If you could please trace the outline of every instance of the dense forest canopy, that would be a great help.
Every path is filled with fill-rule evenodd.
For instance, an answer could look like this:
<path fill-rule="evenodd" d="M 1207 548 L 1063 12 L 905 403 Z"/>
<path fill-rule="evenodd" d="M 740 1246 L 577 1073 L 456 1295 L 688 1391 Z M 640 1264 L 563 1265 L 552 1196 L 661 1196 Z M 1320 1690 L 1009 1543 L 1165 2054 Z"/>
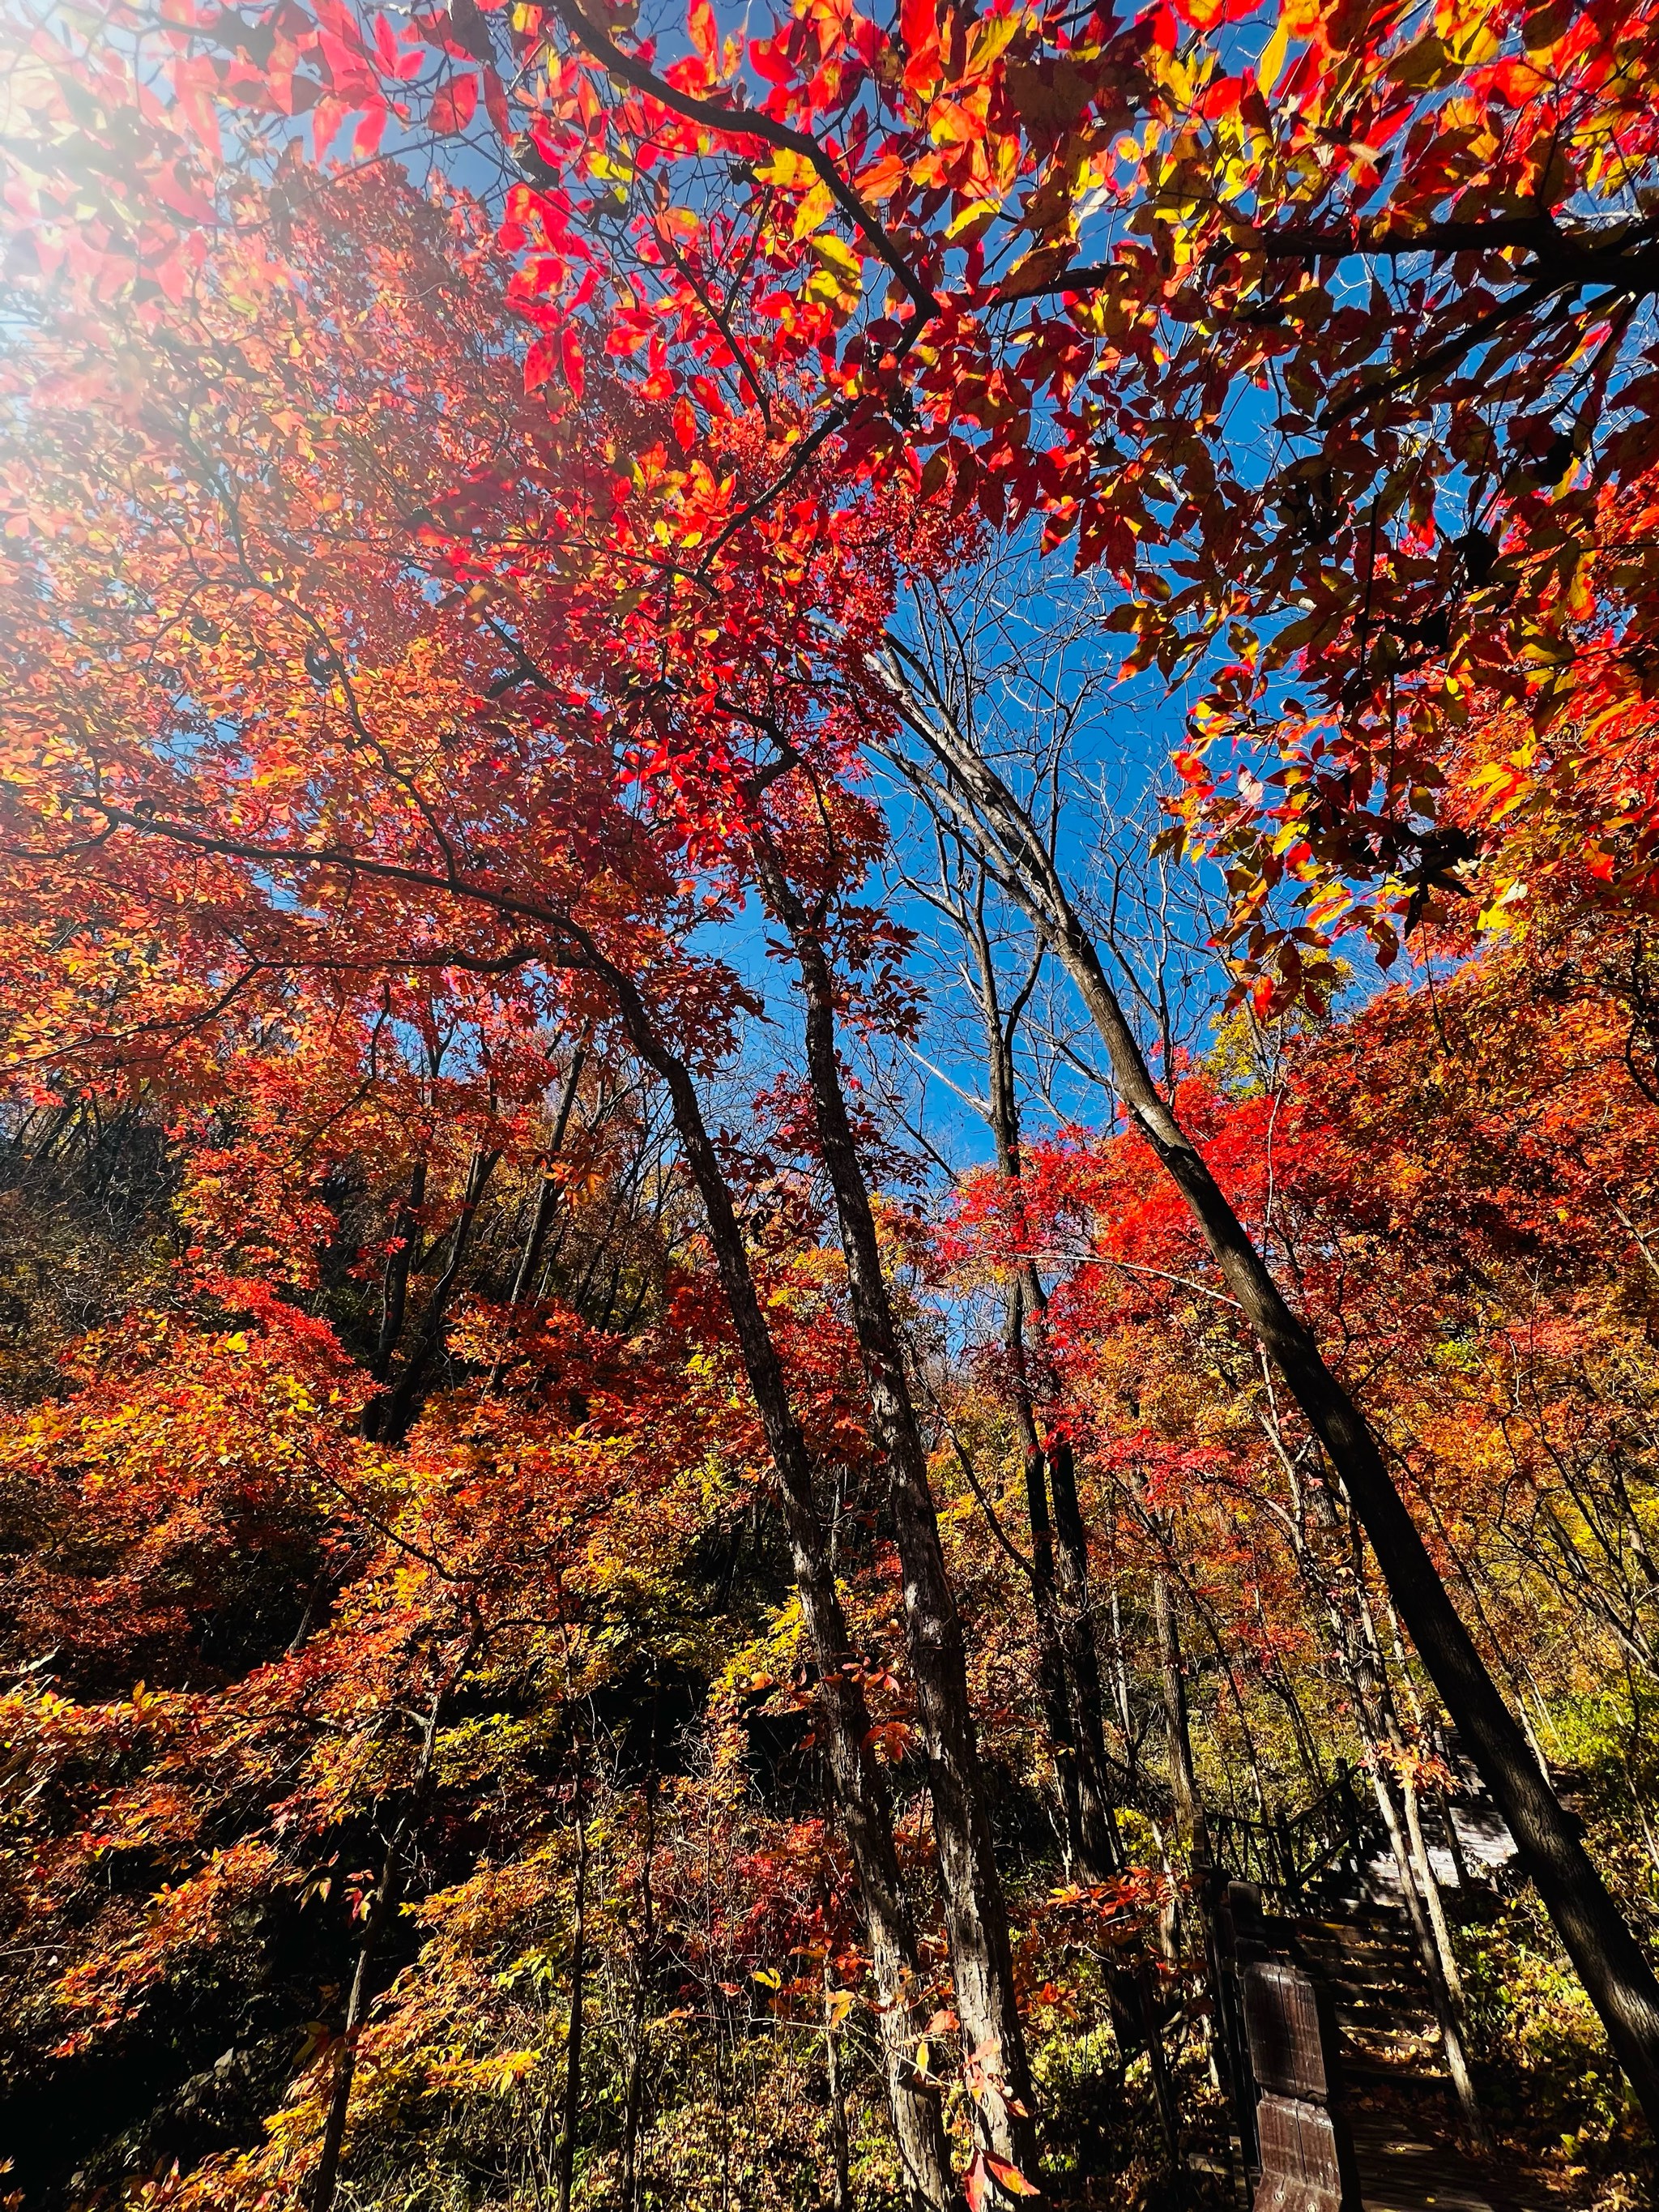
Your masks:
<path fill-rule="evenodd" d="M 991 2208 L 1229 2203 L 1217 1870 L 1296 1892 L 1300 1842 L 1363 1817 L 1398 1888 L 1454 2132 L 1613 2212 L 1651 2188 L 1659 2105 L 1659 11 L 1651 0 L 1176 0 L 1176 5 L 669 7 L 338 0 L 3 0 L 0 362 L 0 1583 L 4 2148 L 18 2206 Z M 1451 1801 L 1477 1791 L 1510 1859 L 1463 1867 Z"/>

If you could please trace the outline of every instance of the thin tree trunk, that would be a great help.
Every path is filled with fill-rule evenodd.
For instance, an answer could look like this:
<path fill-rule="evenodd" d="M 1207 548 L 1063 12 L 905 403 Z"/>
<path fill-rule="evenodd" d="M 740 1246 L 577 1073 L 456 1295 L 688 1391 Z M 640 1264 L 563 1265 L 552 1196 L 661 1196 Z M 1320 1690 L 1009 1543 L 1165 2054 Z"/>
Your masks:
<path fill-rule="evenodd" d="M 442 1340 L 444 1318 L 485 1188 L 501 1155 L 499 1150 L 475 1152 L 469 1164 L 467 1178 L 445 1267 L 430 1296 L 419 1334 L 396 1384 L 365 1410 L 365 1431 L 371 1437 L 388 1443 L 400 1443 L 411 1422 L 416 1396 Z"/>
<path fill-rule="evenodd" d="M 805 989 L 807 1060 L 819 1142 L 835 1197 L 873 1427 L 889 1470 L 890 1503 L 902 1572 L 908 1652 L 929 1775 L 959 2018 L 975 2069 L 975 2108 L 986 2151 L 1036 2180 L 1035 2098 L 1017 2001 L 1006 1906 L 981 1789 L 961 1627 L 945 1572 L 921 1430 L 915 1414 L 883 1270 L 874 1218 L 847 1107 L 836 1046 L 834 987 L 822 943 L 781 876 L 769 871 L 768 890 L 793 936 Z"/>
<path fill-rule="evenodd" d="M 1031 1589 L 1038 1649 L 1038 1682 L 1047 1730 L 1055 1765 L 1068 1857 L 1080 1868 L 1093 1856 L 1085 1829 L 1077 1743 L 1068 1688 L 1066 1654 L 1057 1604 L 1053 1535 L 1045 1464 L 1024 1372 L 1021 1285 L 1016 1280 L 1007 1297 L 1007 1334 L 1017 1428 L 1019 1433 L 1032 1546 Z"/>
<path fill-rule="evenodd" d="M 636 984 L 590 941 L 581 940 L 589 963 L 610 985 L 634 1048 L 667 1089 L 684 1157 L 698 1191 L 737 1342 L 775 1467 L 804 1622 L 818 1673 L 819 1713 L 832 1790 L 860 1885 L 880 2003 L 878 2021 L 907 2199 L 918 2208 L 945 2207 L 953 2197 L 939 2096 L 917 2079 L 914 2054 L 921 2035 L 918 1952 L 901 1881 L 886 1783 L 870 1745 L 871 1724 L 813 1492 L 810 1455 L 789 1399 L 783 1368 L 753 1280 L 743 1235 L 688 1066 L 665 1043 Z"/>
<path fill-rule="evenodd" d="M 1091 1853 L 1109 1870 L 1121 1868 L 1122 1857 L 1103 1729 L 1103 1694 L 1085 1532 L 1076 1486 L 1074 1460 L 1071 1443 L 1060 1437 L 1050 1439 L 1046 1458 L 1057 1540 L 1056 1561 L 1062 1645 L 1073 1693 L 1084 1826 Z M 1033 1267 L 1026 1273 L 1025 1296 L 1040 1328 L 1047 1304 Z"/>
<path fill-rule="evenodd" d="M 552 1169 L 562 1151 L 586 1057 L 585 1047 L 579 1045 L 574 1050 L 546 1150 L 534 1214 L 510 1291 L 508 1304 L 516 1308 L 526 1302 L 534 1284 L 546 1237 L 557 1206 L 559 1185 Z"/>
<path fill-rule="evenodd" d="M 823 1967 L 825 2001 L 824 2040 L 833 2170 L 832 2212 L 851 2212 L 850 2154 L 845 2085 L 842 2072 L 838 2027 L 833 2007 L 834 1989 L 831 1968 L 827 1957 Z"/>
<path fill-rule="evenodd" d="M 389 1376 L 392 1361 L 401 1334 L 406 1310 L 408 1285 L 418 1229 L 417 1215 L 424 1201 L 428 1168 L 425 1158 L 416 1161 L 408 1191 L 393 1224 L 393 1241 L 383 1267 L 381 1311 L 375 1349 L 370 1362 L 370 1373 L 375 1381 L 384 1384 Z M 379 1400 L 372 1400 L 363 1413 L 366 1429 Z"/>
<path fill-rule="evenodd" d="M 1422 1876 L 1432 1877 L 1424 1852 L 1419 1865 L 1401 1819 L 1379 1746 L 1385 1737 L 1394 1750 L 1401 1745 L 1382 1656 L 1364 1586 L 1363 1538 L 1358 1520 L 1351 1513 L 1346 1526 L 1352 1550 L 1346 1572 L 1347 1605 L 1309 1545 L 1298 1536 L 1296 1547 L 1298 1566 L 1326 1610 L 1337 1662 L 1345 1674 L 1361 1727 L 1366 1766 L 1389 1839 L 1405 1907 L 1419 1951 L 1453 2087 L 1472 2139 L 1481 2148 L 1489 2147 L 1489 2134 L 1468 2063 L 1461 1991 L 1455 1996 Z M 1322 1524 L 1334 1533 L 1343 1527 L 1327 1493 L 1317 1491 Z"/>
<path fill-rule="evenodd" d="M 431 1771 L 442 1704 L 449 1690 L 470 1662 L 477 1639 L 471 1638 L 460 1659 L 439 1682 L 428 1712 L 408 1809 L 388 1842 L 380 1880 L 368 1908 L 351 1982 L 318 2167 L 307 2198 L 308 2212 L 332 2212 L 355 2072 L 357 2045 L 370 1999 L 370 1978 L 380 1941 L 400 1899 L 407 1870 L 404 1855 L 418 1819 Z"/>
<path fill-rule="evenodd" d="M 927 794 L 976 846 L 1071 975 L 1105 1047 L 1115 1085 L 1137 1128 L 1179 1189 L 1235 1301 L 1327 1451 L 1364 1524 L 1386 1583 L 1445 1707 L 1514 1836 L 1522 1867 L 1534 1882 L 1601 2017 L 1652 2130 L 1659 2135 L 1659 1978 L 1583 1848 L 1577 1824 L 1559 1802 L 1455 1608 L 1359 1407 L 1326 1364 L 1310 1328 L 1292 1310 L 1202 1156 L 1159 1092 L 1093 941 L 1073 908 L 1054 860 L 1012 792 L 936 700 L 923 704 L 909 683 L 904 647 L 890 639 L 887 669 L 906 719 L 947 774 L 926 780 Z"/>
<path fill-rule="evenodd" d="M 1208 1864 L 1210 1850 L 1206 1821 L 1194 1764 L 1184 1668 L 1181 1649 L 1178 1617 L 1168 1577 L 1161 1568 L 1154 1568 L 1152 1577 L 1154 1622 L 1159 1655 L 1171 1790 L 1180 1840 L 1190 1864 Z"/>
<path fill-rule="evenodd" d="M 534 1289 L 549 1230 L 558 1209 L 560 1187 L 553 1166 L 561 1153 L 586 1056 L 586 1046 L 576 1046 L 562 1089 L 545 1154 L 532 1223 L 509 1291 L 508 1305 L 516 1310 L 526 1302 Z M 489 1371 L 485 1394 L 493 1396 L 499 1388 L 507 1359 L 498 1355 Z"/>
<path fill-rule="evenodd" d="M 1473 1887 L 1471 1872 L 1455 1820 L 1455 1802 L 1452 1792 L 1443 1787 L 1436 1792 L 1436 1807 L 1442 1823 L 1447 1850 L 1453 1864 L 1455 1875 L 1454 1887 L 1467 1893 Z"/>
<path fill-rule="evenodd" d="M 1491 2148 L 1491 2137 L 1469 2069 L 1461 2020 L 1446 1984 L 1410 1848 L 1384 1766 L 1368 1734 L 1366 1759 L 1378 1806 L 1384 1820 L 1405 1905 L 1421 1959 L 1451 2082 L 1470 2136 L 1478 2148 Z"/>
<path fill-rule="evenodd" d="M 1431 1859 L 1422 1826 L 1419 1796 L 1412 1777 L 1402 1770 L 1401 1779 L 1401 1797 L 1406 1816 L 1407 1830 L 1445 1984 L 1462 2029 L 1465 2023 L 1466 1995 L 1447 1919 L 1440 1886 Z"/>
<path fill-rule="evenodd" d="M 1577 1826 L 1551 1790 L 1453 1604 L 1361 1413 L 1322 1358 L 1310 1331 L 1291 1311 L 1207 1167 L 1156 1091 L 1117 1002 L 1079 931 L 1068 958 L 1108 1048 L 1116 1079 L 1139 1126 L 1186 1197 L 1229 1287 L 1328 1451 L 1364 1525 L 1383 1577 L 1436 1686 L 1516 1838 L 1518 1850 L 1601 2015 L 1650 2122 L 1659 2130 L 1659 1981 L 1584 1850 Z"/>
<path fill-rule="evenodd" d="M 1408 1767 L 1409 1754 L 1373 1613 L 1362 1577 L 1358 1533 L 1356 1529 L 1354 1580 L 1368 1669 L 1370 1691 L 1397 1766 L 1407 1837 L 1443 1978 L 1460 2036 L 1466 2034 L 1464 1991 L 1441 1896 L 1424 1838 L 1416 1790 Z"/>
<path fill-rule="evenodd" d="M 1209 2067 L 1214 2087 L 1230 2095 L 1233 2093 L 1235 2062 L 1226 2027 L 1228 2012 L 1222 1965 L 1210 1907 L 1213 1864 L 1206 1816 L 1194 1760 L 1185 1669 L 1175 1595 L 1168 1573 L 1158 1565 L 1152 1572 L 1153 1609 L 1165 1723 L 1167 1757 L 1178 1838 L 1194 1880 L 1194 1893 L 1211 2003 L 1206 2030 Z"/>
<path fill-rule="evenodd" d="M 1036 1352 L 1050 1396 L 1056 1382 L 1042 1331 L 1047 1298 L 1035 1264 L 1023 1265 L 1009 1289 L 1007 1338 L 1015 1406 L 1033 1515 L 1034 1562 L 1047 1568 L 1045 1588 L 1033 1577 L 1041 1645 L 1050 1650 L 1057 1636 L 1063 1692 L 1071 1707 L 1063 1741 L 1073 1765 L 1066 1802 L 1067 1819 L 1075 1827 L 1073 1850 L 1096 1881 L 1121 1867 L 1122 1860 L 1104 1744 L 1101 1690 L 1089 1583 L 1086 1539 L 1079 1510 L 1071 1445 L 1062 1438 L 1042 1443 L 1037 1428 L 1027 1322 L 1036 1328 Z M 975 959 L 986 1053 L 989 1115 L 998 1170 L 1006 1178 L 1018 1178 L 1022 1170 L 1022 1140 L 1014 1060 L 1014 1039 L 1026 996 L 1036 980 L 1036 966 L 1006 1014 L 981 903 L 957 916 Z M 1060 1545 L 1057 1562 L 1050 1534 L 1049 1499 Z M 1045 1542 L 1039 1554 L 1036 1515 L 1040 1510 Z M 1063 1739 L 1051 1726 L 1058 1759 Z"/>
<path fill-rule="evenodd" d="M 631 2001 L 631 2037 L 624 2100 L 622 2157 L 622 2212 L 635 2212 L 641 2197 L 638 2159 L 638 2143 L 643 2103 L 645 2059 L 645 2027 L 649 1972 L 655 1945 L 654 1901 L 653 1883 L 656 1831 L 656 1709 L 653 1703 L 652 1760 L 645 1785 L 646 1835 L 641 1871 L 641 1926 L 633 1965 Z"/>
<path fill-rule="evenodd" d="M 641 2198 L 638 2149 L 644 2090 L 644 1993 L 642 1985 L 636 1985 L 632 1994 L 631 2038 L 624 2097 L 622 2154 L 621 2212 L 635 2212 Z"/>
<path fill-rule="evenodd" d="M 588 1839 L 585 1814 L 580 1801 L 581 1775 L 579 1768 L 574 1826 L 577 1850 L 574 1898 L 574 1925 L 571 1966 L 571 1985 L 562 2133 L 556 2178 L 557 2212 L 569 2212 L 576 2142 L 580 2115 L 586 1954 L 586 1893 L 588 1867 Z"/>

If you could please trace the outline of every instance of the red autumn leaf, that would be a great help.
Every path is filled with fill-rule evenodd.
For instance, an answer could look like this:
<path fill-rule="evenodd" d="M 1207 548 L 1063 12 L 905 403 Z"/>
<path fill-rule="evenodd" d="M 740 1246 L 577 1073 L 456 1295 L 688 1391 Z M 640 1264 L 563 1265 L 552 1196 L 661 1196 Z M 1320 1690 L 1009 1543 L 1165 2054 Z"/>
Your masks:
<path fill-rule="evenodd" d="M 479 102 L 480 80 L 477 74 L 468 72 L 454 77 L 440 88 L 431 101 L 427 118 L 429 127 L 441 135 L 453 135 L 465 130 L 471 125 Z"/>
<path fill-rule="evenodd" d="M 1264 0 L 1170 0 L 1170 3 L 1181 18 L 1200 30 L 1210 30 L 1224 25 L 1244 21 L 1261 10 Z"/>
<path fill-rule="evenodd" d="M 711 0 L 690 0 L 688 10 L 688 35 L 692 47 L 704 63 L 712 68 L 716 61 L 719 42 L 716 21 Z"/>
<path fill-rule="evenodd" d="M 585 355 L 579 335 L 573 327 L 567 326 L 560 335 L 560 362 L 565 380 L 574 398 L 580 399 L 584 392 L 586 382 Z"/>

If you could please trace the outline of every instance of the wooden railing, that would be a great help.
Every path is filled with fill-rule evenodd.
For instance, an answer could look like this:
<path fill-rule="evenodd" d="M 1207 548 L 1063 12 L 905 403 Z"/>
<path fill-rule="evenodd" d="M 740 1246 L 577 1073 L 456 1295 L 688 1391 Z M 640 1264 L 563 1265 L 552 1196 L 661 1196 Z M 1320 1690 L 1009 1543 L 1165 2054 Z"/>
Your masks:
<path fill-rule="evenodd" d="M 1250 1881 L 1284 1901 L 1297 1903 L 1322 1875 L 1350 1856 L 1357 1866 L 1364 1853 L 1366 1820 L 1364 1805 L 1345 1760 L 1333 1781 L 1314 1802 L 1294 1813 L 1282 1813 L 1265 1821 L 1219 1811 L 1207 1814 L 1212 1856 L 1216 1866 L 1237 1879 Z"/>

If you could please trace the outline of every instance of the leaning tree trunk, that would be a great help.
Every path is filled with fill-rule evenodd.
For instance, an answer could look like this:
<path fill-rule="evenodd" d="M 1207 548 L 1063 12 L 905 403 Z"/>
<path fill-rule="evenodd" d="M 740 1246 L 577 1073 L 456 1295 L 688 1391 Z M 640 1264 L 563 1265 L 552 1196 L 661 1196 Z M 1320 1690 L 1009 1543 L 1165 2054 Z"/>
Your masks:
<path fill-rule="evenodd" d="M 574 1912 L 562 2122 L 556 2178 L 557 2212 L 570 2212 L 576 2146 L 582 2106 L 582 2067 L 585 2024 L 589 1847 L 586 1813 L 581 1800 L 582 1762 L 579 1760 L 576 1780 Z"/>
<path fill-rule="evenodd" d="M 775 878 L 767 887 L 793 937 L 805 988 L 807 1059 L 819 1142 L 835 1197 L 872 1422 L 889 1468 L 890 1495 L 902 1573 L 908 1650 L 933 1802 L 935 1834 L 949 1929 L 958 2016 L 977 2075 L 975 2106 L 987 2152 L 1035 2179 L 1034 2094 L 1016 1995 L 1006 1911 L 981 1787 L 961 1628 L 945 1570 L 922 1443 L 882 1265 L 874 1217 L 846 1104 L 836 1044 L 833 982 L 823 946 L 787 887 Z"/>
<path fill-rule="evenodd" d="M 1293 1311 L 1203 1157 L 1158 1091 L 1100 957 L 1027 812 L 937 699 L 921 702 L 905 672 L 906 649 L 890 639 L 885 657 L 872 660 L 944 774 L 921 777 L 925 796 L 967 836 L 1066 968 L 1105 1047 L 1115 1085 L 1137 1128 L 1179 1190 L 1246 1322 L 1285 1382 L 1329 1458 L 1364 1525 L 1385 1583 L 1452 1722 L 1510 1828 L 1521 1858 L 1581 1977 L 1653 2131 L 1659 2136 L 1659 1978 L 1583 1847 L 1577 1823 L 1559 1802 L 1455 1607 L 1359 1407 L 1326 1364 L 1310 1328 Z"/>
<path fill-rule="evenodd" d="M 1291 1309 L 1205 1162 L 1156 1090 L 1115 998 L 1107 987 L 1093 948 L 1073 941 L 1068 966 L 1091 986 L 1085 994 L 1111 1057 L 1115 1079 L 1141 1130 L 1182 1191 L 1233 1294 L 1324 1446 L 1367 1533 L 1383 1578 L 1444 1704 L 1514 1835 L 1523 1866 L 1534 1881 L 1601 2018 L 1651 2127 L 1659 2132 L 1659 1980 L 1584 1850 L 1576 1823 L 1556 1798 L 1455 1607 L 1413 1519 L 1388 1473 L 1379 1446 L 1355 1403 L 1325 1363 L 1310 1331 Z"/>
<path fill-rule="evenodd" d="M 1007 1339 L 1015 1413 L 1020 1433 L 1033 1530 L 1034 1601 L 1044 1652 L 1058 1643 L 1060 1667 L 1069 1711 L 1062 1744 L 1073 1769 L 1067 1779 L 1067 1823 L 1075 1828 L 1073 1848 L 1081 1863 L 1100 1870 L 1091 1880 L 1119 1869 L 1122 1857 L 1104 1741 L 1102 1694 L 1085 1533 L 1070 1444 L 1062 1437 L 1041 1438 L 1036 1420 L 1034 1364 L 1048 1396 L 1054 1396 L 1056 1381 L 1043 1329 L 1047 1300 L 1037 1268 L 1028 1261 L 1014 1276 L 1007 1292 Z M 994 955 L 978 907 L 958 916 L 975 961 L 986 1051 L 989 1117 L 999 1174 L 1017 1181 L 1022 1168 L 1021 1127 L 1015 1076 L 1014 1040 L 1025 994 L 1020 993 L 1005 1016 Z M 1062 1735 L 1055 1734 L 1056 1757 L 1061 1756 Z"/>
<path fill-rule="evenodd" d="M 477 1644 L 476 1633 L 467 1643 L 460 1658 L 441 1679 L 428 1709 L 408 1806 L 388 1842 L 379 1880 L 366 1915 L 349 1990 L 317 2170 L 306 2197 L 307 2212 L 332 2212 L 356 2069 L 356 2050 L 372 1995 L 372 1980 L 380 1941 L 399 1903 L 407 1874 L 407 1850 L 413 1839 L 434 1765 L 438 1729 L 445 1697 L 470 1662 Z"/>
<path fill-rule="evenodd" d="M 685 1161 L 699 1194 L 738 1348 L 775 1469 L 802 1615 L 818 1674 L 818 1703 L 830 1783 L 863 1899 L 879 2000 L 878 2026 L 907 2196 L 919 2212 L 948 2205 L 953 2198 L 939 2099 L 918 2076 L 914 2056 L 923 2033 L 918 1949 L 902 1889 L 886 1783 L 871 1746 L 871 1723 L 813 1492 L 810 1455 L 789 1400 L 785 1373 L 752 1277 L 742 1230 L 687 1066 L 665 1042 L 641 992 L 629 976 L 586 943 L 588 961 L 612 990 L 632 1045 L 665 1086 Z"/>

